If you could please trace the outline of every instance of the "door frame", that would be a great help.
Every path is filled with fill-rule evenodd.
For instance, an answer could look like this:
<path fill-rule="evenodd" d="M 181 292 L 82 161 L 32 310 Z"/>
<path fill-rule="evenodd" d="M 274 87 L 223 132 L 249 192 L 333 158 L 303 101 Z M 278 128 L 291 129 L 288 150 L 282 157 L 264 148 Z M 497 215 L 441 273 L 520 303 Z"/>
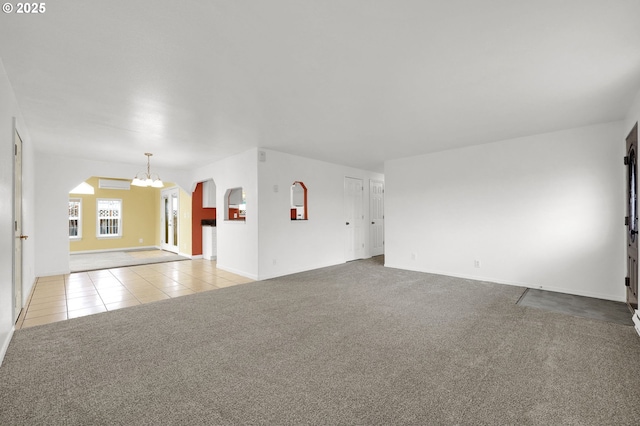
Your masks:
<path fill-rule="evenodd" d="M 636 123 L 625 140 L 625 155 L 624 162 L 626 170 L 626 180 L 625 184 L 626 202 L 626 215 L 625 219 L 626 231 L 626 243 L 627 247 L 626 251 L 627 275 L 625 279 L 626 295 L 626 302 L 630 310 L 633 312 L 638 308 L 638 240 L 640 236 L 638 232 L 638 168 L 637 164 L 638 160 L 638 123 Z"/>
<path fill-rule="evenodd" d="M 14 228 L 14 235 L 12 251 L 12 260 L 13 264 L 12 279 L 13 283 L 12 294 L 12 317 L 14 321 L 17 321 L 24 307 L 23 300 L 23 242 L 27 237 L 23 235 L 22 228 L 23 224 L 22 209 L 23 189 L 22 178 L 23 180 L 22 153 L 23 141 L 18 131 L 17 126 L 16 119 L 14 116 L 13 121 L 13 131 L 12 138 L 14 146 L 13 171 L 13 190 L 12 205 Z"/>
<path fill-rule="evenodd" d="M 160 203 L 160 241 L 161 249 L 178 254 L 179 253 L 180 231 L 180 193 L 179 188 L 177 186 L 161 190 Z M 168 241 L 165 241 L 165 223 L 167 219 L 165 213 L 166 213 L 165 206 L 165 198 L 168 198 L 171 202 L 174 194 L 176 196 L 177 204 L 177 227 L 171 216 L 169 225 L 173 231 L 173 235 L 175 235 L 178 241 L 171 241 L 175 244 L 171 245 Z M 171 233 L 171 240 L 173 240 Z"/>
<path fill-rule="evenodd" d="M 370 255 L 373 256 L 384 255 L 384 180 L 369 179 L 369 219 L 371 223 L 369 227 L 369 237 Z M 382 211 L 381 218 L 377 218 L 374 213 L 376 210 L 374 204 L 375 199 L 374 194 L 374 186 L 380 185 L 382 189 L 381 196 Z M 381 237 L 382 241 L 380 247 L 373 247 L 377 240 L 374 236 L 377 227 L 381 227 Z"/>
<path fill-rule="evenodd" d="M 343 197 L 344 201 L 344 216 L 346 225 L 344 249 L 345 251 L 345 260 L 350 261 L 365 258 L 365 252 L 364 211 L 364 179 L 345 176 L 344 181 Z M 360 190 L 359 205 L 356 206 L 359 210 L 360 218 L 349 219 L 348 212 L 349 203 L 353 201 L 348 199 L 347 185 L 349 180 L 359 181 L 361 192 Z M 351 247 L 349 245 L 351 232 L 354 233 L 353 243 Z M 355 199 L 353 204 L 354 204 L 359 200 Z M 353 255 L 350 254 L 352 249 Z"/>

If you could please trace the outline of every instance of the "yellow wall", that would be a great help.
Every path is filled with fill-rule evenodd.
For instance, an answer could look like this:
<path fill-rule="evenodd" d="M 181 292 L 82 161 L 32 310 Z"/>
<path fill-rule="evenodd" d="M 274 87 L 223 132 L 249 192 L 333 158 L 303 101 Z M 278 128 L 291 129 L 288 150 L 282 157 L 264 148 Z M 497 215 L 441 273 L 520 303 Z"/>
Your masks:
<path fill-rule="evenodd" d="M 82 238 L 78 240 L 70 240 L 70 252 L 101 250 L 123 249 L 140 247 L 159 246 L 160 242 L 159 224 L 160 206 L 160 189 L 148 187 L 144 188 L 131 186 L 129 190 L 111 190 L 98 188 L 98 177 L 92 177 L 85 182 L 94 187 L 95 194 L 91 195 L 69 194 L 69 198 L 82 198 Z M 96 202 L 98 198 L 122 199 L 122 238 L 97 239 L 96 210 Z"/>

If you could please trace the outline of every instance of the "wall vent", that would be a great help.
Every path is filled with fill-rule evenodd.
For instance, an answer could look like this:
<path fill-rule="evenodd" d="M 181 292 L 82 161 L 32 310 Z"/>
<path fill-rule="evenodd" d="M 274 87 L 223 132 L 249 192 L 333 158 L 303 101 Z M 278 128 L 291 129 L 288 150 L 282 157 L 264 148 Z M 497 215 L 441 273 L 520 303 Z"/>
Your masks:
<path fill-rule="evenodd" d="M 101 179 L 100 179 L 99 180 L 99 189 L 126 190 L 130 190 L 130 181 L 128 180 Z"/>

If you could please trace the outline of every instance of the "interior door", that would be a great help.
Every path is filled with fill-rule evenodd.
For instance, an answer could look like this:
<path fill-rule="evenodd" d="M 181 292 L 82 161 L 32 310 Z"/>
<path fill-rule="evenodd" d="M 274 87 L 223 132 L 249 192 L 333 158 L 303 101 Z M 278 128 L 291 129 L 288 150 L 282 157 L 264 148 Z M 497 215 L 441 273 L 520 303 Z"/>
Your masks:
<path fill-rule="evenodd" d="M 23 307 L 22 300 L 22 250 L 23 242 L 27 237 L 22 234 L 22 141 L 16 130 L 14 133 L 14 230 L 15 235 L 13 279 L 14 277 L 14 299 L 13 320 L 17 320 Z"/>
<path fill-rule="evenodd" d="M 363 258 L 364 254 L 363 221 L 364 223 L 363 206 L 363 183 L 361 179 L 350 178 L 346 177 L 344 185 L 344 195 L 346 234 L 346 239 L 345 256 L 347 261 Z"/>
<path fill-rule="evenodd" d="M 626 140 L 627 154 L 624 161 L 627 168 L 627 215 L 625 219 L 627 227 L 627 276 L 625 280 L 625 284 L 627 288 L 627 304 L 632 311 L 638 309 L 638 207 L 637 184 L 637 153 L 638 131 L 638 124 L 636 123 Z"/>
<path fill-rule="evenodd" d="M 179 252 L 179 196 L 177 187 L 169 190 L 162 191 L 161 196 L 161 249 L 177 253 Z"/>
<path fill-rule="evenodd" d="M 382 255 L 384 252 L 384 183 L 379 181 L 371 180 L 370 183 L 370 219 L 371 223 L 370 228 L 370 248 L 372 256 Z"/>

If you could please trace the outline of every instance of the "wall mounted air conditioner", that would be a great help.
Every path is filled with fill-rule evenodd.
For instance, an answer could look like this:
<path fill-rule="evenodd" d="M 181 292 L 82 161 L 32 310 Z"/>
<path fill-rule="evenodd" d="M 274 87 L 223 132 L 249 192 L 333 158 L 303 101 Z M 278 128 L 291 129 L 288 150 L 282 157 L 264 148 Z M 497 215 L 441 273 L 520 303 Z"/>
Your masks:
<path fill-rule="evenodd" d="M 126 190 L 130 190 L 130 181 L 128 180 L 101 179 L 100 179 L 99 180 L 99 189 Z"/>

